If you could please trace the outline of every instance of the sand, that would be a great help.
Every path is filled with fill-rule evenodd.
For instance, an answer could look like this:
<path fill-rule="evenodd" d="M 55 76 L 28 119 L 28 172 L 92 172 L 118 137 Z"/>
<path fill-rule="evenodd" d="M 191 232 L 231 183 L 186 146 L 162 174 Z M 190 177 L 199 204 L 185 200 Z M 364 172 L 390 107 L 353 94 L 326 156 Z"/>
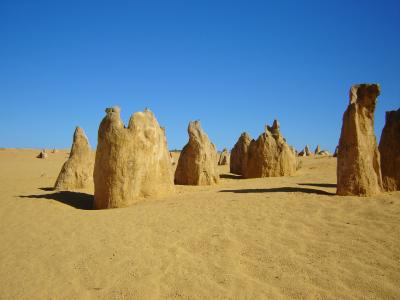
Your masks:
<path fill-rule="evenodd" d="M 400 299 L 400 191 L 365 198 L 336 196 L 336 159 L 331 157 L 304 157 L 302 169 L 293 177 L 252 179 L 243 179 L 228 173 L 229 166 L 219 166 L 222 177 L 220 184 L 210 187 L 177 186 L 177 193 L 164 198 L 150 199 L 127 208 L 97 211 L 89 210 L 93 200 L 93 188 L 75 192 L 55 192 L 48 189 L 53 185 L 63 163 L 67 158 L 67 152 L 49 153 L 49 158 L 44 160 L 35 158 L 39 150 L 1 149 L 0 155 L 0 299 Z"/>

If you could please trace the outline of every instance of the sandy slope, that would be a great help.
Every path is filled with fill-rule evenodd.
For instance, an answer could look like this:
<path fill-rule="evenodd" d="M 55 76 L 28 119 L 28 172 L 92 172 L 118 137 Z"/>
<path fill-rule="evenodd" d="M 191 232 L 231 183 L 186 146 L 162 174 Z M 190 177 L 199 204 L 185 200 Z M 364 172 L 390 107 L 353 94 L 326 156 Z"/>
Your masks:
<path fill-rule="evenodd" d="M 336 159 L 332 158 L 303 158 L 303 168 L 293 177 L 243 180 L 225 174 L 220 184 L 212 187 L 192 187 L 178 186 L 176 194 L 164 198 L 148 200 L 128 208 L 98 211 L 87 210 L 93 201 L 92 189 L 71 193 L 57 193 L 45 189 L 52 186 L 67 155 L 65 151 L 53 154 L 46 160 L 36 159 L 37 150 L 9 150 L 0 150 L 0 299 L 7 299 L 287 299 L 400 299 L 400 191 L 371 198 L 341 197 L 334 195 Z M 222 173 L 227 173 L 228 167 L 221 167 Z"/>

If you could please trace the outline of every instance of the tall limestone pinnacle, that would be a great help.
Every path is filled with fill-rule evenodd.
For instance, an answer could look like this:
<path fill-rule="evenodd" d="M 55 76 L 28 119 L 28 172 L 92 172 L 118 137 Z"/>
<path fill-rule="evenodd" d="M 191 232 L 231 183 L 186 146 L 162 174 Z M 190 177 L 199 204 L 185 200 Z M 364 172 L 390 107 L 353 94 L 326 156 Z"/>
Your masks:
<path fill-rule="evenodd" d="M 350 102 L 343 116 L 343 123 L 339 142 L 337 158 L 337 195 L 349 195 L 370 196 L 381 192 L 382 188 L 382 181 L 380 163 L 380 157 L 374 132 L 374 115 L 377 99 L 380 93 L 380 88 L 378 84 L 359 84 L 351 87 L 350 92 Z"/>

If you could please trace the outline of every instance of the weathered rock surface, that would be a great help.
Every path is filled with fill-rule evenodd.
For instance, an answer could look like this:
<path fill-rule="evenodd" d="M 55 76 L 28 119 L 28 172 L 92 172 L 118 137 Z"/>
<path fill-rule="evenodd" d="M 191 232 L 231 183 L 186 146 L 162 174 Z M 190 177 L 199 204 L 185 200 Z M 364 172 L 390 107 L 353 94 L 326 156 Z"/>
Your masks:
<path fill-rule="evenodd" d="M 243 132 L 236 143 L 231 151 L 230 160 L 230 172 L 234 174 L 244 175 L 243 174 L 243 172 L 247 165 L 247 155 L 249 144 L 250 146 L 251 139 L 248 133 L 247 132 Z"/>
<path fill-rule="evenodd" d="M 143 112 L 137 112 L 131 116 L 128 127 L 124 127 L 120 117 L 120 111 L 118 107 L 106 109 L 106 115 L 99 126 L 98 137 L 98 144 L 96 154 L 94 172 L 94 182 L 95 188 L 94 207 L 98 209 L 124 207 L 139 201 L 145 197 L 161 195 L 173 191 L 173 178 L 170 155 L 168 150 L 164 127 L 160 127 L 153 113 L 147 109 Z"/>
<path fill-rule="evenodd" d="M 265 132 L 259 136 L 257 140 L 252 140 L 248 148 L 247 165 L 243 174 L 245 178 L 273 177 L 280 176 L 289 176 L 295 173 L 297 164 L 295 155 L 279 131 L 279 123 L 275 120 L 272 127 L 267 126 Z"/>
<path fill-rule="evenodd" d="M 396 111 L 392 111 L 386 112 L 386 120 L 385 125 L 382 131 L 381 138 L 379 145 L 379 149 L 381 157 L 381 170 L 382 174 L 383 188 L 387 191 L 393 191 L 400 190 L 400 108 Z"/>
<path fill-rule="evenodd" d="M 60 190 L 72 190 L 86 188 L 92 185 L 93 183 L 94 156 L 91 150 L 89 142 L 82 128 L 76 127 L 73 138 L 73 142 L 68 160 L 64 163 L 53 188 Z"/>
<path fill-rule="evenodd" d="M 218 165 L 228 165 L 230 159 L 229 156 L 230 156 L 229 151 L 225 148 L 224 148 L 220 155 L 218 163 Z"/>
<path fill-rule="evenodd" d="M 199 121 L 193 121 L 195 122 L 190 122 L 188 127 L 189 141 L 185 146 L 182 151 L 179 158 L 175 175 L 175 183 L 185 185 L 209 185 L 217 183 L 219 180 L 219 176 L 217 166 L 217 153 L 216 149 L 202 129 Z"/>
<path fill-rule="evenodd" d="M 45 149 L 43 149 L 36 157 L 41 159 L 45 159 L 48 158 L 48 155 Z"/>
<path fill-rule="evenodd" d="M 350 102 L 343 116 L 343 122 L 339 144 L 337 162 L 337 195 L 351 195 L 370 196 L 381 192 L 382 188 L 382 181 L 380 163 L 380 157 L 374 132 L 374 114 L 377 98 L 380 93 L 380 87 L 376 84 L 362 84 L 352 86 L 350 90 Z"/>

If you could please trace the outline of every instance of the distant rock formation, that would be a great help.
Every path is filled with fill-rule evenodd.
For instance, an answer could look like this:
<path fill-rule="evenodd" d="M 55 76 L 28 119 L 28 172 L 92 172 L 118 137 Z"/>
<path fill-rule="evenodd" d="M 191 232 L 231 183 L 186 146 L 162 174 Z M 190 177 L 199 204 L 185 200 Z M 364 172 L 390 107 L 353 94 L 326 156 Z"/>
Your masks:
<path fill-rule="evenodd" d="M 259 136 L 257 140 L 252 140 L 248 148 L 247 165 L 243 174 L 245 178 L 273 177 L 280 176 L 289 176 L 295 173 L 297 164 L 295 155 L 281 134 L 279 128 L 279 124 L 276 119 L 271 127 L 267 125 L 265 132 Z"/>
<path fill-rule="evenodd" d="M 218 163 L 218 165 L 228 165 L 229 161 L 229 151 L 225 148 L 224 148 L 220 155 Z"/>
<path fill-rule="evenodd" d="M 304 149 L 305 154 L 306 156 L 310 156 L 311 154 L 311 152 L 308 145 L 306 145 Z"/>
<path fill-rule="evenodd" d="M 338 155 L 338 147 L 339 149 L 338 145 L 335 149 L 333 156 L 333 157 L 337 157 Z"/>
<path fill-rule="evenodd" d="M 298 151 L 298 156 L 301 157 L 305 157 L 306 155 L 304 148 L 303 151 L 302 149 L 299 153 Z"/>
<path fill-rule="evenodd" d="M 382 181 L 380 163 L 380 157 L 374 132 L 374 114 L 377 98 L 380 93 L 380 87 L 376 84 L 362 84 L 352 86 L 350 90 L 350 102 L 343 116 L 343 122 L 339 144 L 337 162 L 337 195 L 351 195 L 370 196 L 381 192 L 382 188 Z"/>
<path fill-rule="evenodd" d="M 58 152 L 55 148 L 50 152 L 54 154 Z"/>
<path fill-rule="evenodd" d="M 400 190 L 400 108 L 396 111 L 390 111 L 386 112 L 386 120 L 385 125 L 382 131 L 381 138 L 379 145 L 379 149 L 381 157 L 381 166 L 383 186 L 386 191 L 393 191 Z"/>
<path fill-rule="evenodd" d="M 68 160 L 64 163 L 53 188 L 59 190 L 72 190 L 90 187 L 93 181 L 94 156 L 92 152 L 87 138 L 82 128 L 76 127 L 73 138 L 73 142 Z"/>
<path fill-rule="evenodd" d="M 174 158 L 171 152 L 169 152 L 171 163 L 173 165 L 177 164 L 176 163 Z"/>
<path fill-rule="evenodd" d="M 330 156 L 331 155 L 329 151 L 325 150 L 322 150 L 317 153 L 316 154 L 323 156 Z"/>
<path fill-rule="evenodd" d="M 217 153 L 216 149 L 202 129 L 199 121 L 193 121 L 195 122 L 190 122 L 188 127 L 189 141 L 184 147 L 179 158 L 175 175 L 175 183 L 183 185 L 209 185 L 217 183 L 219 180 L 219 176 L 217 166 Z"/>
<path fill-rule="evenodd" d="M 45 149 L 43 149 L 36 157 L 41 159 L 45 159 L 48 158 L 48 155 Z"/>
<path fill-rule="evenodd" d="M 243 174 L 245 167 L 246 169 L 247 163 L 247 155 L 249 144 L 250 146 L 251 139 L 248 133 L 247 132 L 243 132 L 236 143 L 231 151 L 230 160 L 230 172 L 234 174 L 244 175 Z"/>
<path fill-rule="evenodd" d="M 120 117 L 120 107 L 106 108 L 106 115 L 100 124 L 98 134 L 98 143 L 95 160 L 94 175 L 95 194 L 94 199 L 94 208 L 99 209 L 125 207 L 139 201 L 145 197 L 160 195 L 174 191 L 172 168 L 164 129 L 158 123 L 154 115 L 150 110 L 134 113 L 130 118 L 128 127 L 124 127 Z"/>
<path fill-rule="evenodd" d="M 303 150 L 301 150 L 298 154 L 298 156 L 302 157 L 306 156 L 310 156 L 311 154 L 311 152 L 308 145 L 306 145 Z"/>
<path fill-rule="evenodd" d="M 317 155 L 321 152 L 320 146 L 318 144 L 314 152 L 314 154 L 318 154 Z"/>
<path fill-rule="evenodd" d="M 293 146 L 289 146 L 295 156 L 299 155 L 298 154 L 297 151 Z"/>

